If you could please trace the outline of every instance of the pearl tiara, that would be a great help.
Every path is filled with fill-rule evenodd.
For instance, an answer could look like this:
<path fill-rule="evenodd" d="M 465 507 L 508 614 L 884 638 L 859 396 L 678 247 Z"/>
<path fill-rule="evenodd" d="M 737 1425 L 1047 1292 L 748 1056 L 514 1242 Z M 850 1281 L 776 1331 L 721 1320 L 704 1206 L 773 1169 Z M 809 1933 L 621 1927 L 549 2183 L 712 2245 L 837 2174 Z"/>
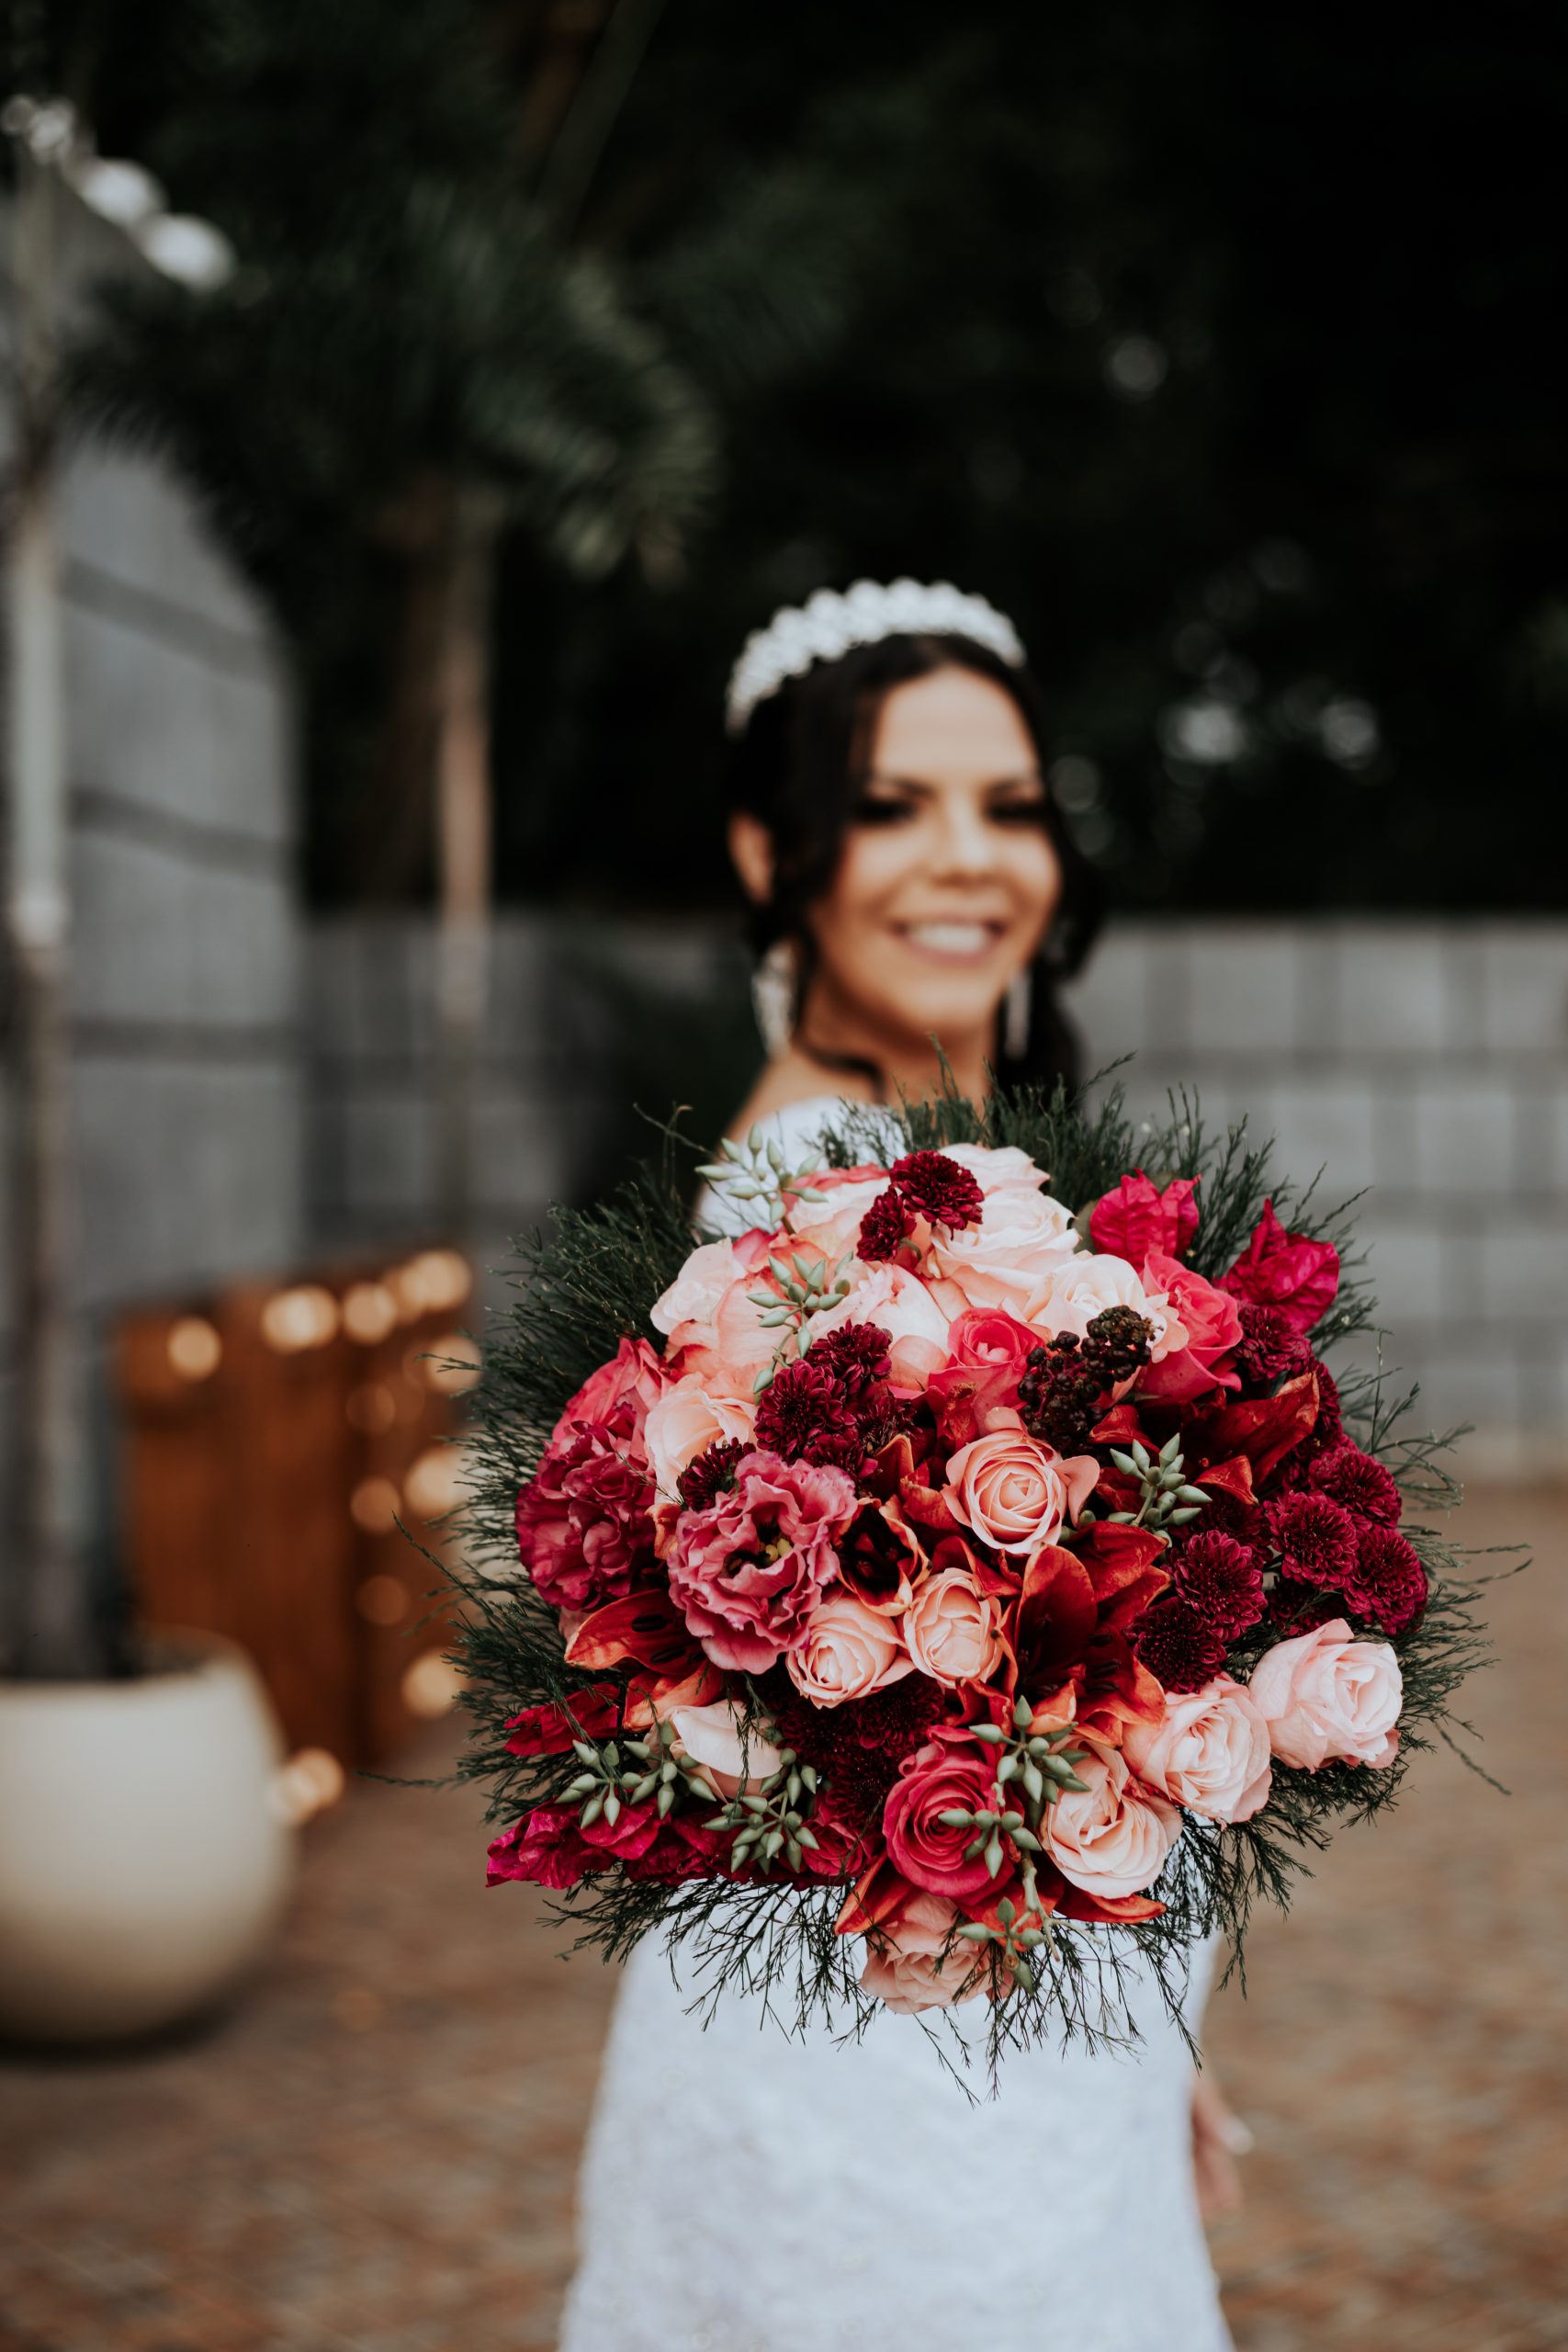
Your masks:
<path fill-rule="evenodd" d="M 732 672 L 727 693 L 727 725 L 731 735 L 741 732 L 754 708 L 790 678 L 803 675 L 817 661 L 835 661 L 853 648 L 873 644 L 900 633 L 957 635 L 976 640 L 1012 666 L 1021 666 L 1025 651 L 1011 622 L 981 597 L 962 593 L 949 582 L 922 584 L 906 577 L 886 585 L 862 579 L 842 594 L 826 588 L 814 594 L 803 607 L 781 608 L 765 628 L 750 635 Z"/>

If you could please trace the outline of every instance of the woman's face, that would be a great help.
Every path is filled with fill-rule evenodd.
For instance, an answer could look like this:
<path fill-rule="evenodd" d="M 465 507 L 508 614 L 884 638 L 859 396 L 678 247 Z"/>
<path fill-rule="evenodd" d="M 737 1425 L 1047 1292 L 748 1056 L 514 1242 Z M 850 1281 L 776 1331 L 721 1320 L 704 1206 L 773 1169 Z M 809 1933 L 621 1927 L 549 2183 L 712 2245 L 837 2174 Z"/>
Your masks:
<path fill-rule="evenodd" d="M 1009 983 L 1036 952 L 1062 894 L 1061 865 L 1043 826 L 1044 788 L 1030 733 L 1008 693 L 972 671 L 950 666 L 897 686 L 882 702 L 864 793 L 848 828 L 837 875 L 808 917 L 818 956 L 818 984 L 840 1010 L 911 1041 L 970 1039 L 991 1023 Z"/>

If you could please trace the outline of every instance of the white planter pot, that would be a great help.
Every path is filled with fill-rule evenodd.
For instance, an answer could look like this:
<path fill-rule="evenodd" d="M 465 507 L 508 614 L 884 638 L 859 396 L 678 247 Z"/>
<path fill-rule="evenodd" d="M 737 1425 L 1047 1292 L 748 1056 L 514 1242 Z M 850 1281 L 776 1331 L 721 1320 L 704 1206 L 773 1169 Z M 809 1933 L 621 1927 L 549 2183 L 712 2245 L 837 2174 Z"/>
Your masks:
<path fill-rule="evenodd" d="M 0 2035 L 32 2041 L 79 2041 L 141 2034 L 175 2022 L 220 1997 L 246 1970 L 278 1922 L 293 1874 L 294 1838 L 275 1811 L 272 1784 L 281 1759 L 281 1739 L 265 1692 L 243 1655 L 205 1634 L 159 1637 L 152 1673 L 115 1683 L 0 1683 Z"/>

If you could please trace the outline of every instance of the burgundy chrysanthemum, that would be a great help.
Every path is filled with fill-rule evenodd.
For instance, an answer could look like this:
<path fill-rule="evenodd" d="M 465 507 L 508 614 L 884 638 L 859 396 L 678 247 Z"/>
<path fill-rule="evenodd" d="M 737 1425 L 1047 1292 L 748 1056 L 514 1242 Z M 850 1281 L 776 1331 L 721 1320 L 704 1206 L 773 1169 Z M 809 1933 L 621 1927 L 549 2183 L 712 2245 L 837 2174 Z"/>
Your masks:
<path fill-rule="evenodd" d="M 877 1197 L 860 1223 L 855 1253 L 867 1263 L 894 1261 L 901 1245 L 913 1229 L 914 1218 L 897 1190 L 891 1187 Z"/>
<path fill-rule="evenodd" d="M 1392 1526 L 1397 1522 L 1401 1510 L 1401 1498 L 1396 1483 L 1385 1466 L 1344 1438 L 1338 1444 L 1316 1456 L 1308 1474 L 1313 1486 L 1355 1515 Z"/>
<path fill-rule="evenodd" d="M 902 1758 L 923 1742 L 931 1725 L 944 1713 L 947 1695 L 942 1686 L 918 1671 L 850 1706 L 829 1710 L 813 1706 L 797 1692 L 782 1666 L 758 1681 L 778 1739 L 816 1767 L 832 1791 L 835 1804 L 851 1819 L 863 1824 L 879 1820 L 885 1800 L 896 1781 Z"/>
<path fill-rule="evenodd" d="M 1312 1358 L 1305 1337 L 1280 1309 L 1260 1303 L 1242 1303 L 1238 1310 L 1244 1337 L 1237 1359 L 1244 1376 L 1250 1384 L 1268 1386 L 1305 1371 Z"/>
<path fill-rule="evenodd" d="M 1269 1531 L 1280 1553 L 1284 1575 L 1293 1581 L 1325 1589 L 1342 1590 L 1355 1568 L 1357 1550 L 1355 1524 L 1347 1511 L 1326 1496 L 1305 1490 L 1282 1496 L 1269 1505 L 1266 1513 Z"/>
<path fill-rule="evenodd" d="M 809 1362 L 825 1369 L 849 1396 L 857 1399 L 889 1375 L 891 1339 L 889 1333 L 877 1325 L 852 1320 L 820 1335 L 810 1343 Z"/>
<path fill-rule="evenodd" d="M 1370 1523 L 1360 1530 L 1357 1563 L 1347 1594 L 1357 1614 L 1372 1620 L 1387 1634 L 1404 1633 L 1420 1619 L 1429 1593 L 1426 1573 L 1411 1544 L 1393 1527 Z"/>
<path fill-rule="evenodd" d="M 683 1507 L 691 1511 L 710 1508 L 719 1495 L 732 1487 L 734 1464 L 747 1448 L 741 1440 L 724 1438 L 696 1455 L 677 1478 L 677 1489 Z"/>
<path fill-rule="evenodd" d="M 1235 1496 L 1226 1487 L 1206 1486 L 1203 1489 L 1209 1498 L 1200 1523 L 1203 1532 L 1222 1532 L 1252 1549 L 1267 1544 L 1267 1530 L 1263 1510 L 1257 1502 Z M 1195 1482 L 1202 1484 L 1201 1473 Z"/>
<path fill-rule="evenodd" d="M 1200 1690 L 1224 1664 L 1225 1644 L 1216 1632 L 1180 1600 L 1168 1597 L 1156 1602 L 1143 1618 L 1134 1641 L 1141 1660 L 1167 1691 L 1180 1692 Z"/>
<path fill-rule="evenodd" d="M 979 1183 L 970 1171 L 940 1151 L 919 1150 L 899 1159 L 890 1170 L 892 1183 L 910 1208 L 951 1231 L 979 1223 L 983 1212 L 984 1195 Z"/>
<path fill-rule="evenodd" d="M 1267 1600 L 1269 1621 L 1278 1625 L 1284 1639 L 1308 1632 L 1341 1614 L 1345 1604 L 1339 1597 L 1287 1578 L 1280 1578 L 1270 1589 Z"/>
<path fill-rule="evenodd" d="M 775 1452 L 786 1460 L 838 1461 L 847 1441 L 858 1460 L 860 1450 L 857 1419 L 838 1379 L 814 1349 L 807 1357 L 783 1366 L 761 1395 L 756 1410 L 755 1433 L 757 1446 Z"/>
<path fill-rule="evenodd" d="M 1169 1559 L 1175 1595 L 1226 1644 L 1255 1624 L 1263 1613 L 1264 1597 L 1261 1565 L 1251 1547 L 1217 1530 L 1204 1528 L 1190 1537 Z"/>

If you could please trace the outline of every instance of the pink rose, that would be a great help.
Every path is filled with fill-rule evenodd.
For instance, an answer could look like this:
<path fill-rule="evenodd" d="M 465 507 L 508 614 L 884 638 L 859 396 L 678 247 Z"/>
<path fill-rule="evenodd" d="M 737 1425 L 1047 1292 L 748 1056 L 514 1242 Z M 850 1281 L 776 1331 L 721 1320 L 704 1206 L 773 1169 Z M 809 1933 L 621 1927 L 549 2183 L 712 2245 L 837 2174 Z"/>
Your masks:
<path fill-rule="evenodd" d="M 623 1339 L 615 1357 L 592 1374 L 563 1410 L 552 1434 L 552 1442 L 580 1425 L 614 1424 L 618 1434 L 640 1430 L 647 1413 L 663 1389 L 666 1375 L 659 1356 L 646 1340 Z"/>
<path fill-rule="evenodd" d="M 1110 1306 L 1125 1306 L 1149 1320 L 1154 1329 L 1153 1355 L 1155 1360 L 1186 1344 L 1186 1332 L 1175 1312 L 1168 1309 L 1164 1294 L 1147 1292 L 1132 1265 L 1114 1256 L 1081 1252 L 1049 1273 L 1028 1319 L 1053 1336 L 1071 1330 L 1081 1338 L 1093 1319 Z"/>
<path fill-rule="evenodd" d="M 927 1382 L 927 1395 L 950 1446 L 987 1432 L 998 1409 L 1016 1408 L 1019 1383 L 1026 1368 L 1030 1351 L 1042 1343 L 1037 1333 L 1001 1309 L 968 1309 L 956 1318 L 950 1329 L 948 1362 Z"/>
<path fill-rule="evenodd" d="M 850 1293 L 838 1306 L 811 1317 L 806 1329 L 811 1340 L 849 1321 L 871 1323 L 889 1334 L 892 1382 L 907 1391 L 919 1390 L 947 1359 L 950 1320 L 920 1277 L 892 1262 L 851 1268 Z"/>
<path fill-rule="evenodd" d="M 861 1166 L 852 1170 L 818 1171 L 811 1179 L 811 1187 L 826 1195 L 820 1204 L 797 1206 L 791 1219 L 794 1228 L 831 1261 L 847 1253 L 852 1256 L 861 1224 L 873 1203 L 888 1190 L 889 1177 L 886 1169 Z"/>
<path fill-rule="evenodd" d="M 741 1392 L 727 1386 L 716 1375 L 711 1381 L 696 1374 L 685 1375 L 668 1388 L 648 1413 L 643 1438 L 659 1493 L 671 1501 L 677 1496 L 680 1475 L 697 1455 L 720 1440 L 732 1438 L 750 1442 L 755 1419 L 749 1381 Z"/>
<path fill-rule="evenodd" d="M 960 1900 L 990 1892 L 993 1883 L 983 1854 L 964 1859 L 975 1831 L 943 1824 L 942 1812 L 961 1808 L 974 1813 L 992 1806 L 997 1761 L 960 1726 L 937 1725 L 927 1742 L 902 1761 L 899 1778 L 884 1804 L 883 1826 L 888 1855 L 901 1876 L 928 1892 Z"/>
<path fill-rule="evenodd" d="M 939 1955 L 962 1917 L 953 1903 L 926 1892 L 914 1891 L 891 1911 L 869 1940 L 867 1960 L 860 1979 L 863 1988 L 897 2014 L 912 2014 L 975 1997 L 985 1989 L 986 1971 L 976 1968 L 973 1947 L 954 1940 L 944 1962 Z"/>
<path fill-rule="evenodd" d="M 1314 1328 L 1337 1295 L 1340 1259 L 1332 1245 L 1284 1230 L 1268 1201 L 1245 1252 L 1220 1280 L 1220 1286 L 1241 1299 L 1275 1307 L 1304 1336 Z"/>
<path fill-rule="evenodd" d="M 1220 1674 L 1195 1692 L 1166 1695 L 1164 1718 L 1156 1724 L 1138 1719 L 1128 1726 L 1123 1742 L 1126 1759 L 1140 1778 L 1190 1812 L 1227 1825 L 1249 1818 L 1267 1802 L 1271 1787 L 1269 1728 L 1250 1692 L 1226 1674 Z"/>
<path fill-rule="evenodd" d="M 951 1688 L 987 1681 L 1001 1657 L 1002 1644 L 995 1608 L 965 1570 L 954 1568 L 933 1574 L 918 1587 L 903 1620 L 903 1637 L 914 1664 L 923 1673 Z"/>
<path fill-rule="evenodd" d="M 1047 1180 L 1045 1173 L 1018 1147 L 988 1148 L 972 1144 L 952 1144 L 942 1147 L 943 1156 L 953 1161 L 973 1176 L 985 1195 L 999 1190 L 1041 1189 Z"/>
<path fill-rule="evenodd" d="M 689 1255 L 674 1281 L 649 1309 L 649 1321 L 670 1340 L 671 1352 L 692 1346 L 712 1347 L 714 1320 L 720 1302 L 738 1274 L 735 1248 L 729 1239 L 702 1245 Z"/>
<path fill-rule="evenodd" d="M 1186 1332 L 1186 1346 L 1150 1364 L 1138 1378 L 1138 1393 L 1175 1402 L 1188 1401 L 1218 1385 L 1230 1390 L 1240 1389 L 1240 1375 L 1228 1362 L 1244 1336 L 1235 1300 L 1168 1255 L 1152 1250 L 1144 1259 L 1141 1280 L 1148 1293 L 1162 1293 Z"/>
<path fill-rule="evenodd" d="M 953 1232 L 935 1231 L 927 1258 L 931 1280 L 940 1299 L 954 1315 L 964 1307 L 1000 1309 L 1028 1323 L 1035 1320 L 1033 1308 L 1052 1271 L 1073 1256 L 1077 1239 L 1069 1210 L 1029 1183 L 1006 1186 L 986 1193 L 979 1224 Z"/>
<path fill-rule="evenodd" d="M 781 1752 L 755 1728 L 743 1737 L 743 1719 L 739 1710 L 728 1699 L 703 1705 L 683 1705 L 670 1709 L 667 1719 L 674 1732 L 679 1751 L 701 1766 L 719 1795 L 729 1798 L 755 1787 L 781 1766 Z"/>
<path fill-rule="evenodd" d="M 1403 1686 L 1397 1657 L 1388 1643 L 1356 1639 L 1345 1619 L 1336 1618 L 1268 1650 L 1254 1670 L 1249 1687 L 1252 1700 L 1268 1724 L 1273 1754 L 1287 1764 L 1315 1770 L 1331 1758 L 1382 1768 L 1391 1764 L 1397 1751 Z"/>
<path fill-rule="evenodd" d="M 705 1509 L 680 1515 L 668 1564 L 671 1593 L 692 1632 L 714 1663 L 733 1671 L 762 1672 L 805 1638 L 807 1620 L 823 1589 L 837 1577 L 839 1564 L 833 1541 L 855 1512 L 854 1483 L 842 1472 L 755 1451 L 741 1456 L 735 1466 L 735 1487 Z"/>
<path fill-rule="evenodd" d="M 1112 1749 L 1089 1755 L 1074 1769 L 1088 1787 L 1083 1794 L 1067 1789 L 1049 1808 L 1043 1818 L 1043 1839 L 1053 1860 L 1070 1883 L 1103 1899 L 1138 1894 L 1154 1883 L 1180 1830 L 1180 1815 L 1174 1805 L 1134 1781 L 1123 1755 Z"/>
<path fill-rule="evenodd" d="M 1100 1464 L 1090 1456 L 1064 1457 L 1026 1433 L 1014 1414 L 1011 1427 L 1000 1427 L 964 1446 L 950 1457 L 946 1470 L 949 1509 L 983 1542 L 1011 1555 L 1028 1557 L 1053 1543 L 1066 1520 L 1075 1521 L 1100 1480 Z"/>
<path fill-rule="evenodd" d="M 787 1654 L 787 1670 L 797 1690 L 817 1706 L 826 1708 L 865 1697 L 912 1672 L 912 1661 L 899 1638 L 896 1621 L 885 1612 L 874 1610 L 847 1591 L 839 1589 L 819 1601 L 810 1614 L 802 1641 Z"/>
<path fill-rule="evenodd" d="M 1123 1177 L 1115 1188 L 1102 1195 L 1090 1213 L 1089 1230 L 1096 1249 L 1139 1266 L 1152 1250 L 1179 1260 L 1196 1231 L 1198 1219 L 1194 1181 L 1176 1178 L 1159 1191 L 1143 1170 Z"/>

